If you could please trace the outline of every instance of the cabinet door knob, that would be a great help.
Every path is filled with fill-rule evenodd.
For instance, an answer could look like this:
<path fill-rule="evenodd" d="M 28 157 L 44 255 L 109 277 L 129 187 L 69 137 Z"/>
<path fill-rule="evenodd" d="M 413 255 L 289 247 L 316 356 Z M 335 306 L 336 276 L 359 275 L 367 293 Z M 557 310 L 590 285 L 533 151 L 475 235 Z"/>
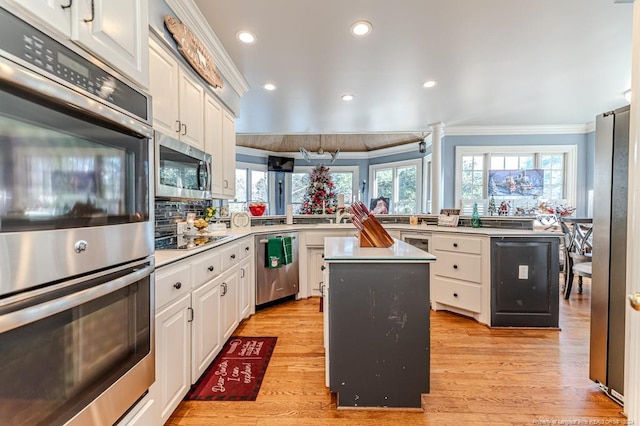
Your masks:
<path fill-rule="evenodd" d="M 250 249 L 250 248 L 248 245 L 246 248 L 245 246 L 245 251 L 249 251 Z"/>
<path fill-rule="evenodd" d="M 456 264 L 454 264 L 453 267 L 454 269 L 458 269 L 458 265 Z"/>
<path fill-rule="evenodd" d="M 453 243 L 453 247 L 456 247 L 457 249 L 458 245 L 457 243 Z"/>
<path fill-rule="evenodd" d="M 458 294 L 457 293 L 453 293 L 453 296 L 457 298 L 458 296 Z"/>
<path fill-rule="evenodd" d="M 322 272 L 323 271 L 326 269 L 324 265 L 323 264 L 320 268 Z"/>
<path fill-rule="evenodd" d="M 172 286 L 176 289 L 180 289 L 182 286 L 181 282 L 177 282 Z"/>
<path fill-rule="evenodd" d="M 236 257 L 235 253 L 234 255 L 233 253 L 230 257 L 232 258 L 230 259 L 235 259 Z"/>
<path fill-rule="evenodd" d="M 213 265 L 209 266 L 207 269 L 211 272 L 215 270 L 213 269 L 215 269 Z"/>

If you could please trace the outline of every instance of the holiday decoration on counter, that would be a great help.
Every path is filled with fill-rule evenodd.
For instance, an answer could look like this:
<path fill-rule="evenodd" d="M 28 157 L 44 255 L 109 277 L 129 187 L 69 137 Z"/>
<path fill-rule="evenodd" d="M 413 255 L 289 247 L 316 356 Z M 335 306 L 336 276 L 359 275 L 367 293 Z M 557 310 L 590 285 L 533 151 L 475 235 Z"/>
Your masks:
<path fill-rule="evenodd" d="M 305 195 L 304 194 L 302 205 L 300 209 L 300 214 L 331 214 L 335 213 L 337 206 L 337 196 L 335 192 L 335 185 L 332 180 L 331 176 L 329 172 L 330 169 L 323 164 L 317 164 L 310 173 L 309 178 L 309 186 Z"/>

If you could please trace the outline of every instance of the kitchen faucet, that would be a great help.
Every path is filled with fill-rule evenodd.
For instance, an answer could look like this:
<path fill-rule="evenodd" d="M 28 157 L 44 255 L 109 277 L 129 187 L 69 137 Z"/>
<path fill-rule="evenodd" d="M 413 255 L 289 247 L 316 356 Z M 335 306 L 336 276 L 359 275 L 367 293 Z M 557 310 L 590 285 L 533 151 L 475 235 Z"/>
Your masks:
<path fill-rule="evenodd" d="M 348 210 L 344 207 L 338 207 L 336 210 L 336 219 L 335 223 L 337 224 L 341 223 L 341 222 L 344 218 L 345 220 L 351 217 L 351 215 Z"/>

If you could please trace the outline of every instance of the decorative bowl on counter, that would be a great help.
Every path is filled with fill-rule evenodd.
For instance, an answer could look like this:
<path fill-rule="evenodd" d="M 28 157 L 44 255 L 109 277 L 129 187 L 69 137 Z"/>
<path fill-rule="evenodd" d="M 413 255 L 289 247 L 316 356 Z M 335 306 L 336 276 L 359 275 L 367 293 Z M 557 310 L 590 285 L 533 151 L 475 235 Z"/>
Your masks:
<path fill-rule="evenodd" d="M 265 203 L 257 202 L 253 202 L 248 205 L 248 208 L 252 216 L 262 216 L 264 213 L 266 209 L 266 205 Z"/>

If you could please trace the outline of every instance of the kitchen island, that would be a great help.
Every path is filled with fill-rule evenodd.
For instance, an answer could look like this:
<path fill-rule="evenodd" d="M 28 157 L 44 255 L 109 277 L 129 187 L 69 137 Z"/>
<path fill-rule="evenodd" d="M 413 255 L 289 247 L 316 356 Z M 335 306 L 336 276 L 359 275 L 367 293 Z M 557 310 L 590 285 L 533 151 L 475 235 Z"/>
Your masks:
<path fill-rule="evenodd" d="M 429 290 L 429 268 L 434 256 L 398 240 L 389 248 L 360 248 L 358 239 L 353 237 L 330 237 L 325 239 L 325 298 L 325 340 L 327 383 L 331 391 L 338 393 L 337 404 L 339 408 L 421 408 L 421 394 L 429 392 L 430 349 Z"/>

